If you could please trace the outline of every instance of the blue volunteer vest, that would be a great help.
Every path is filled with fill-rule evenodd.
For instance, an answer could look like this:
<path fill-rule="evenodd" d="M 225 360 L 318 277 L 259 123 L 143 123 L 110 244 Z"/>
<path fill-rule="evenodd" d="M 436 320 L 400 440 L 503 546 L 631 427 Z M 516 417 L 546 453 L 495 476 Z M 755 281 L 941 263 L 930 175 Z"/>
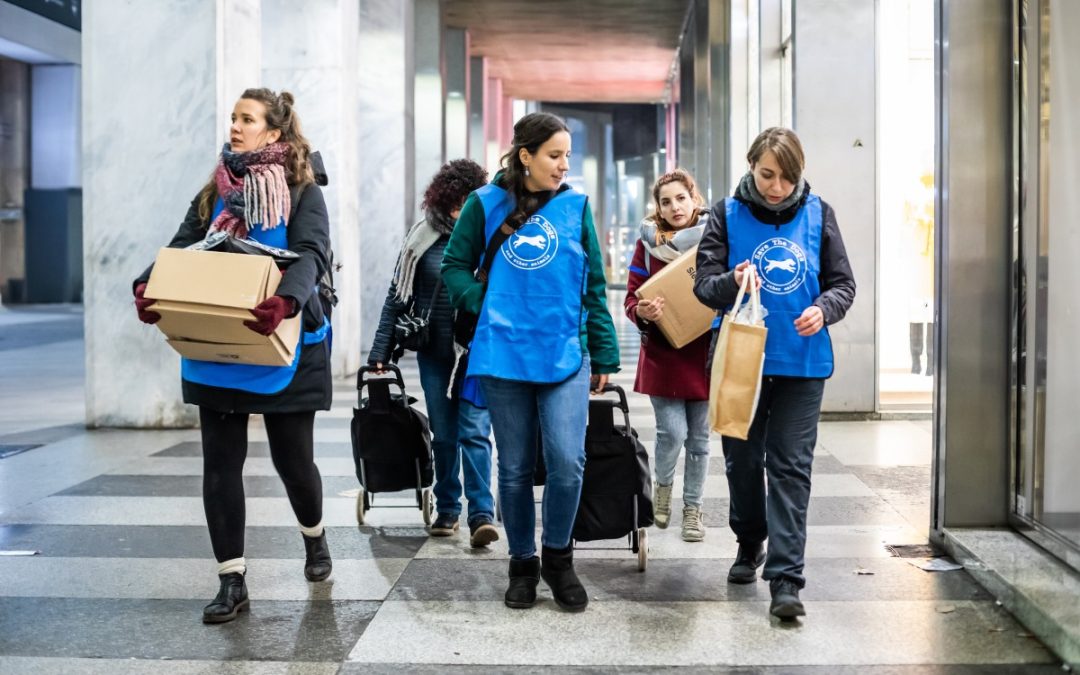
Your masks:
<path fill-rule="evenodd" d="M 292 381 L 299 363 L 302 345 L 319 344 L 330 335 L 330 324 L 325 318 L 323 325 L 315 332 L 303 332 L 298 341 L 292 363 L 287 366 L 271 366 L 209 362 L 181 358 L 181 375 L 184 380 L 203 385 L 240 390 L 263 395 L 275 394 L 285 389 Z M 248 233 L 249 237 L 263 244 L 288 250 L 286 226 L 280 225 L 267 231 L 255 226 Z M 217 217 L 223 207 L 223 202 L 219 196 L 210 221 Z"/>
<path fill-rule="evenodd" d="M 585 319 L 582 298 L 585 289 L 587 260 L 582 243 L 586 195 L 571 189 L 558 193 L 501 246 L 491 267 L 487 289 L 470 352 L 468 375 L 538 383 L 562 382 L 579 371 L 584 361 L 579 329 Z M 512 195 L 492 183 L 476 191 L 485 212 L 485 242 L 490 239 L 514 207 Z"/>
<path fill-rule="evenodd" d="M 765 349 L 764 375 L 809 378 L 829 378 L 833 371 L 833 355 L 831 341 L 827 327 L 810 337 L 799 337 L 793 323 L 820 294 L 820 251 L 823 225 L 821 203 L 816 195 L 810 194 L 792 221 L 779 227 L 762 223 L 754 217 L 746 204 L 732 198 L 725 199 L 729 260 L 733 263 L 749 259 L 756 268 L 762 281 L 761 300 L 768 313 L 766 324 L 768 331 Z"/>

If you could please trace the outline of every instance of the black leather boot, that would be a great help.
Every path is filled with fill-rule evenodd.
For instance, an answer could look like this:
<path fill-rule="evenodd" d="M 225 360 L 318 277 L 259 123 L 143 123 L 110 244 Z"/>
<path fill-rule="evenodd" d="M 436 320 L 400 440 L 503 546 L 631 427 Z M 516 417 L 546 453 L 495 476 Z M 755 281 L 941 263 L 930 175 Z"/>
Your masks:
<path fill-rule="evenodd" d="M 214 600 L 203 609 L 203 623 L 223 623 L 231 621 L 236 618 L 239 612 L 248 611 L 249 603 L 244 574 L 236 572 L 223 575 L 219 575 L 220 583 L 220 589 Z"/>
<path fill-rule="evenodd" d="M 313 582 L 324 581 L 332 572 L 332 562 L 326 539 L 325 529 L 323 534 L 316 538 L 313 538 L 303 535 L 306 552 L 306 559 L 304 572 L 306 579 Z"/>
<path fill-rule="evenodd" d="M 757 569 L 764 563 L 766 556 L 765 547 L 763 541 L 753 544 L 746 544 L 740 543 L 735 561 L 729 571 L 727 579 L 729 583 L 748 584 L 756 582 L 757 578 Z"/>
<path fill-rule="evenodd" d="M 572 544 L 564 549 L 553 549 L 546 547 L 542 547 L 541 576 L 551 589 L 554 599 L 558 606 L 566 611 L 577 612 L 583 611 L 587 607 L 588 601 L 588 596 L 573 568 L 573 548 Z"/>
<path fill-rule="evenodd" d="M 511 559 L 509 563 L 509 585 L 504 597 L 504 603 L 511 608 L 530 608 L 536 603 L 536 588 L 539 582 L 540 568 L 540 559 L 534 556 L 528 559 L 522 560 Z"/>

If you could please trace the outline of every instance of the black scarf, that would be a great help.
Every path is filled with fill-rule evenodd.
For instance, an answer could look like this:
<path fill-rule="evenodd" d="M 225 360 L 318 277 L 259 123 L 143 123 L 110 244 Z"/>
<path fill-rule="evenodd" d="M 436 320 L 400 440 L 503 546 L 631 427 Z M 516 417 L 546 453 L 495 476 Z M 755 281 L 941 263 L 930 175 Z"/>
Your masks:
<path fill-rule="evenodd" d="M 741 180 L 735 191 L 734 197 L 740 201 L 749 205 L 754 216 L 763 223 L 774 225 L 784 224 L 791 221 L 802 206 L 810 192 L 810 186 L 802 177 L 790 196 L 778 204 L 770 204 L 757 190 L 752 173 L 747 172 Z"/>
<path fill-rule="evenodd" d="M 441 234 L 447 235 L 451 234 L 456 220 L 448 214 L 436 209 L 428 209 L 426 212 L 426 220 L 435 230 Z"/>

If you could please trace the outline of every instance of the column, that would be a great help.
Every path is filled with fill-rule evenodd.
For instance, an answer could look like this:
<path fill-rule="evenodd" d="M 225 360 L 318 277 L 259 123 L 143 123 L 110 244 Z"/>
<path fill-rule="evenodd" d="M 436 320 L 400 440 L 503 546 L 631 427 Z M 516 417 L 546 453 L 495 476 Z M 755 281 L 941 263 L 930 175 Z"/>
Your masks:
<path fill-rule="evenodd" d="M 363 224 L 360 251 L 363 273 L 360 298 L 361 328 L 359 343 L 364 353 L 370 349 L 383 303 L 395 268 L 396 258 L 411 220 L 415 192 L 412 141 L 412 84 L 413 18 L 411 1 L 389 0 L 360 0 L 359 78 L 357 84 L 359 139 L 359 205 Z"/>
<path fill-rule="evenodd" d="M 158 249 L 167 243 L 214 167 L 240 83 L 259 82 L 259 0 L 178 0 L 168 3 L 98 0 L 83 7 L 83 143 L 85 316 L 87 425 L 92 426 L 174 427 L 194 424 L 198 412 L 180 401 L 179 360 L 157 329 L 138 323 L 132 302 L 131 281 L 152 261 Z M 139 54 L 153 54 L 153 58 L 132 58 Z"/>
<path fill-rule="evenodd" d="M 262 84 L 276 91 L 287 90 L 293 92 L 304 133 L 314 149 L 322 153 L 330 183 L 323 190 L 328 210 L 335 261 L 342 266 L 335 273 L 335 284 L 340 302 L 333 312 L 333 335 L 332 365 L 334 374 L 340 376 L 355 371 L 360 365 L 361 280 L 362 276 L 359 194 L 363 188 L 358 174 L 363 155 L 360 151 L 357 86 L 358 70 L 359 9 L 356 2 L 349 0 L 311 0 L 301 3 L 284 0 L 262 0 Z"/>
<path fill-rule="evenodd" d="M 824 409 L 828 411 L 874 411 L 876 404 L 875 326 L 877 237 L 876 168 L 876 11 L 874 3 L 851 3 L 832 0 L 800 0 L 795 17 L 795 101 L 794 128 L 801 138 L 807 157 L 806 177 L 818 195 L 835 209 L 858 288 L 856 303 L 843 321 L 830 328 L 837 369 L 825 390 Z"/>
<path fill-rule="evenodd" d="M 445 80 L 444 124 L 445 132 L 445 155 L 447 160 L 469 157 L 470 113 L 469 87 L 470 65 L 468 53 L 469 47 L 468 34 L 464 29 L 448 28 L 443 33 L 443 57 Z"/>
<path fill-rule="evenodd" d="M 445 160 L 443 103 L 444 99 L 444 86 L 442 64 L 442 26 L 440 4 L 439 0 L 414 0 L 414 19 L 415 31 L 414 54 L 415 61 L 414 100 L 415 178 L 415 212 L 413 217 L 418 220 L 424 216 L 418 211 L 423 192 Z"/>
<path fill-rule="evenodd" d="M 474 57 L 469 58 L 469 140 L 468 157 L 483 166 L 486 159 L 485 102 L 487 79 L 487 65 L 485 57 Z"/>

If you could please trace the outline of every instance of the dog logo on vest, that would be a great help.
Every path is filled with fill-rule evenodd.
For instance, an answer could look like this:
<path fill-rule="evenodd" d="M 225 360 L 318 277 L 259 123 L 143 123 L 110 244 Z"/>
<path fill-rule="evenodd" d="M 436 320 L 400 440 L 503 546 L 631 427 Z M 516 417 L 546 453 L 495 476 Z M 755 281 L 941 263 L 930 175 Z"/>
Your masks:
<path fill-rule="evenodd" d="M 558 238 L 557 231 L 543 216 L 533 215 L 519 230 L 509 237 L 500 249 L 504 258 L 512 265 L 523 270 L 533 270 L 546 266 L 554 257 L 558 248 Z"/>
<path fill-rule="evenodd" d="M 750 262 L 759 270 L 763 289 L 777 295 L 785 295 L 797 290 L 805 281 L 807 270 L 806 255 L 799 245 L 786 238 L 769 238 L 755 249 Z"/>

